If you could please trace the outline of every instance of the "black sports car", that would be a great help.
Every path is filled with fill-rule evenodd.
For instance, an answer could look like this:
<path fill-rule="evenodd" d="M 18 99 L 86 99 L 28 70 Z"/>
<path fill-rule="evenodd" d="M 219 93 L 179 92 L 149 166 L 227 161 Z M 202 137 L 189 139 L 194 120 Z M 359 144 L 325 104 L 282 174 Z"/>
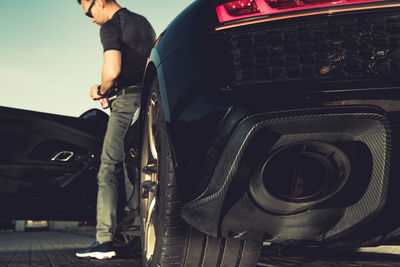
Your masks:
<path fill-rule="evenodd" d="M 133 128 L 128 132 L 125 149 L 127 169 L 133 181 L 136 169 L 140 171 L 140 193 L 132 199 L 140 202 L 143 261 L 145 266 L 225 266 L 248 267 L 255 266 L 262 244 L 273 246 L 359 246 L 397 243 L 400 232 L 400 217 L 398 211 L 400 180 L 400 90 L 400 1 L 368 0 L 196 0 L 172 22 L 155 44 L 148 62 L 143 82 L 143 92 L 138 139 Z M 0 214 L 5 218 L 91 220 L 95 219 L 96 169 L 107 120 L 105 113 L 94 110 L 75 118 L 0 107 Z M 138 153 L 142 157 L 136 165 Z"/>
<path fill-rule="evenodd" d="M 142 142 L 141 163 L 141 213 L 143 258 L 146 266 L 255 266 L 262 242 L 271 246 L 358 246 L 394 243 L 400 230 L 399 200 L 400 112 L 400 1 L 350 0 L 197 0 L 179 15 L 159 38 L 150 56 L 145 75 L 141 119 Z"/>
<path fill-rule="evenodd" d="M 0 213 L 4 218 L 44 220 L 91 220 L 95 218 L 97 187 L 96 177 L 103 136 L 105 132 L 108 115 L 102 111 L 93 109 L 83 114 L 80 118 L 76 118 L 10 108 L 0 107 L 0 165 Z"/>

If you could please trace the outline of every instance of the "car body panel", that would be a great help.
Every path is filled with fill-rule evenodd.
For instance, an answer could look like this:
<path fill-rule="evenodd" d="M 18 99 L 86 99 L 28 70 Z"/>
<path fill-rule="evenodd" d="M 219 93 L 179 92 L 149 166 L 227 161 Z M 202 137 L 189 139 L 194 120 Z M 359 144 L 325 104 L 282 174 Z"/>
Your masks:
<path fill-rule="evenodd" d="M 300 78 L 291 80 L 276 79 L 266 80 L 240 80 L 232 74 L 236 69 L 232 69 L 236 59 L 255 39 L 246 37 L 281 27 L 289 28 L 310 21 L 332 21 L 346 18 L 351 19 L 355 16 L 375 17 L 376 21 L 385 16 L 394 21 L 392 33 L 393 38 L 397 38 L 394 29 L 398 29 L 399 8 L 368 10 L 364 15 L 358 10 L 339 13 L 333 16 L 320 14 L 287 20 L 259 23 L 255 26 L 250 23 L 235 26 L 229 29 L 219 29 L 216 15 L 212 1 L 196 1 L 184 11 L 170 24 L 153 50 L 148 63 L 156 67 L 148 79 L 157 78 L 159 83 L 164 112 L 176 167 L 177 180 L 185 204 L 206 202 L 207 191 L 215 182 L 212 177 L 218 165 L 223 159 L 223 152 L 231 135 L 242 121 L 261 114 L 273 114 L 278 112 L 323 110 L 330 107 L 342 110 L 354 107 L 359 109 L 370 108 L 383 116 L 390 125 L 385 131 L 393 133 L 391 137 L 387 133 L 388 145 L 392 148 L 387 160 L 398 158 L 400 114 L 400 88 L 398 84 L 398 75 L 384 74 L 368 78 L 352 76 L 343 79 L 333 76 L 329 79 L 314 80 Z M 362 220 L 363 224 L 374 219 L 370 233 L 373 235 L 379 232 L 378 228 L 384 225 L 393 230 L 399 225 L 398 221 L 390 223 L 387 219 L 394 210 L 394 206 L 400 199 L 391 185 L 399 186 L 393 178 L 399 171 L 396 166 L 391 165 L 388 194 L 383 188 L 383 197 L 374 204 L 375 210 Z M 189 212 L 183 215 L 187 222 L 197 229 L 213 236 L 221 235 L 221 223 L 226 215 L 235 208 L 225 202 L 217 225 L 212 230 L 203 228 L 204 224 L 195 225 L 193 220 L 202 216 Z M 397 58 L 393 53 L 399 49 L 397 41 L 393 41 L 391 56 L 392 72 L 396 74 Z M 371 66 L 377 66 L 388 57 L 384 52 L 382 57 L 371 58 Z M 337 236 L 344 237 L 334 230 L 320 240 Z M 244 40 L 241 50 L 233 50 L 240 42 L 242 36 Z M 301 239 L 306 237 L 298 233 L 293 234 Z M 248 218 L 242 218 L 244 227 Z M 277 230 L 271 240 L 280 234 Z M 288 228 L 293 221 L 288 220 Z M 236 198 L 227 196 L 231 200 Z M 380 54 L 378 47 L 376 53 Z M 280 225 L 278 220 L 275 225 Z"/>
<path fill-rule="evenodd" d="M 0 185 L 1 198 L 0 213 L 4 216 L 19 219 L 54 219 L 93 218 L 96 195 L 96 168 L 101 150 L 102 139 L 104 135 L 107 121 L 107 115 L 93 111 L 83 114 L 83 118 L 76 118 L 10 108 L 0 107 L 0 122 L 2 126 L 0 130 L 0 147 L 3 152 L 0 158 Z"/>
<path fill-rule="evenodd" d="M 190 23 L 181 20 L 200 21 L 208 6 L 206 1 L 199 1 L 189 7 L 178 17 L 177 21 L 170 24 L 157 46 L 151 54 L 150 61 L 153 61 L 153 54 L 156 59 L 166 58 L 157 69 L 161 94 L 163 101 L 166 120 L 171 122 L 168 126 L 177 155 L 178 165 L 181 160 L 194 157 L 193 162 L 202 162 L 207 152 L 205 147 L 210 146 L 212 137 L 216 135 L 218 123 L 213 123 L 213 117 L 223 118 L 233 105 L 245 106 L 249 109 L 266 111 L 281 108 L 291 108 L 308 106 L 312 105 L 316 107 L 324 106 L 335 101 L 350 99 L 368 104 L 388 101 L 392 107 L 397 105 L 393 98 L 398 92 L 394 82 L 384 86 L 384 81 L 350 82 L 336 84 L 327 82 L 316 85 L 311 83 L 293 86 L 274 84 L 273 86 L 254 84 L 233 90 L 221 71 L 225 68 L 223 61 L 226 54 L 220 44 L 223 33 L 208 32 L 194 29 L 189 35 L 190 42 L 181 40 L 178 34 L 185 36 L 186 31 L 181 28 Z M 196 140 L 205 140 L 199 145 L 193 144 L 187 136 L 191 136 Z M 171 44 L 178 44 L 171 54 Z M 200 173 L 199 168 L 191 168 L 196 173 Z M 183 48 L 177 47 L 186 42 L 187 45 Z M 198 38 L 193 37 L 193 33 L 199 34 Z M 170 41 L 178 38 L 179 42 Z M 208 129 L 206 133 L 201 129 Z M 196 12 L 190 11 L 196 8 Z M 185 16 L 185 12 L 191 15 Z M 370 101 L 364 99 L 369 97 Z M 182 157 L 180 151 L 182 147 Z"/>

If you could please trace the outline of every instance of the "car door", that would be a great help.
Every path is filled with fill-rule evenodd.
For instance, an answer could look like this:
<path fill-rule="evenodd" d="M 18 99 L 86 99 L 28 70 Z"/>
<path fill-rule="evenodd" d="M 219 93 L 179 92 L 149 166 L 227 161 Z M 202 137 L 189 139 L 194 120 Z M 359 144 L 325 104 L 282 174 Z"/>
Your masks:
<path fill-rule="evenodd" d="M 102 144 L 108 118 L 107 114 L 99 110 L 94 109 L 87 112 L 78 118 L 17 109 L 0 107 L 0 217 L 19 219 L 47 219 L 70 220 L 90 220 L 95 219 L 95 213 L 97 189 L 96 176 Z"/>

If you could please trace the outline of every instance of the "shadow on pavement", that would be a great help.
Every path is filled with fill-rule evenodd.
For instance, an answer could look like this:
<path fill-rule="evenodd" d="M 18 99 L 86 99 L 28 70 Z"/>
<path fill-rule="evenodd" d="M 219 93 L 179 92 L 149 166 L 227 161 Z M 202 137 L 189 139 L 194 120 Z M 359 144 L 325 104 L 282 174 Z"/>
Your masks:
<path fill-rule="evenodd" d="M 358 251 L 357 249 L 353 250 L 339 249 L 313 248 L 286 248 L 281 250 L 271 249 L 265 246 L 262 251 L 258 266 L 280 266 L 284 267 L 286 266 L 315 267 L 320 266 L 324 267 L 343 266 L 355 267 L 360 266 L 377 267 L 396 266 L 400 266 L 400 255 L 385 253 L 381 251 L 379 253 Z"/>

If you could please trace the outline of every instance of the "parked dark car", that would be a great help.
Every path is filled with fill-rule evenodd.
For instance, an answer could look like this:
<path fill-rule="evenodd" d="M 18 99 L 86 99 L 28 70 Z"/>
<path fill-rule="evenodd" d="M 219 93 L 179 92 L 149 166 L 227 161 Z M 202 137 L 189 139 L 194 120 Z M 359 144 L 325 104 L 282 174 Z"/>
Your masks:
<path fill-rule="evenodd" d="M 84 113 L 79 118 L 4 107 L 0 107 L 0 148 L 2 152 L 0 156 L 0 215 L 7 220 L 17 220 L 17 231 L 33 228 L 49 229 L 48 220 L 77 221 L 86 221 L 91 223 L 96 221 L 97 175 L 102 144 L 109 116 L 103 111 L 96 109 L 92 109 Z M 125 207 L 133 192 L 132 183 L 128 180 L 138 177 L 136 164 L 133 157 L 137 150 L 133 145 L 137 143 L 137 127 L 132 127 L 128 130 L 126 142 L 127 161 L 126 170 L 129 175 L 125 187 L 121 185 L 120 209 L 118 213 L 122 219 L 120 226 L 126 229 L 131 226 L 132 220 L 127 221 Z M 124 184 L 121 173 L 121 184 Z M 133 215 L 129 214 L 128 219 Z"/>
<path fill-rule="evenodd" d="M 199 0 L 194 2 L 169 25 L 153 49 L 146 69 L 142 107 L 141 209 L 143 258 L 145 266 L 255 266 L 262 242 L 271 246 L 358 246 L 386 244 L 396 242 L 400 224 L 398 213 L 399 194 L 400 116 L 400 1 L 348 0 L 340 1 L 318 0 Z"/>
<path fill-rule="evenodd" d="M 0 148 L 2 152 L 0 156 L 0 214 L 6 218 L 25 220 L 95 220 L 95 214 L 97 190 L 96 174 L 103 137 L 105 132 L 108 115 L 100 110 L 90 110 L 78 118 L 43 113 L 24 110 L 0 107 Z"/>

